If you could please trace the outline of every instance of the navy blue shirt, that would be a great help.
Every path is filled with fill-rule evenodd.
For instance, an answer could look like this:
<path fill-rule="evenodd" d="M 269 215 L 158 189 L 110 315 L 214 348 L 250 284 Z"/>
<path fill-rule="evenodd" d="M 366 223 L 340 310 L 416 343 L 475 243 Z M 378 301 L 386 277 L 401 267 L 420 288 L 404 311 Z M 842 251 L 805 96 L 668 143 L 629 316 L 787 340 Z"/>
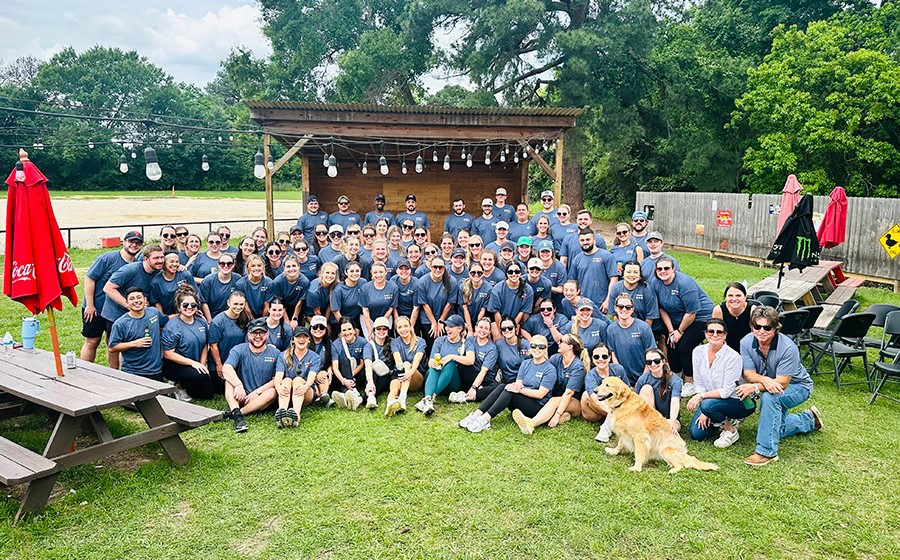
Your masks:
<path fill-rule="evenodd" d="M 578 356 L 574 356 L 570 364 L 565 366 L 562 354 L 556 354 L 550 357 L 549 361 L 556 368 L 557 378 L 552 391 L 553 396 L 562 396 L 566 390 L 571 390 L 575 393 L 576 397 L 580 398 L 580 393 L 584 390 L 586 371 L 584 365 Z"/>
<path fill-rule="evenodd" d="M 642 374 L 635 384 L 634 389 L 636 393 L 640 393 L 642 387 L 648 385 L 652 387 L 654 398 L 654 408 L 668 420 L 670 415 L 672 398 L 680 398 L 683 384 L 682 379 L 673 373 L 670 377 L 668 389 L 664 397 L 661 396 L 659 388 L 663 378 L 655 378 L 649 371 Z"/>
<path fill-rule="evenodd" d="M 330 262 L 334 262 L 337 257 L 341 256 L 341 252 L 333 247 L 330 243 L 328 246 L 321 248 L 318 254 L 318 258 L 320 263 Z"/>
<path fill-rule="evenodd" d="M 811 392 L 813 388 L 813 382 L 800 357 L 798 346 L 784 334 L 778 333 L 773 339 L 766 359 L 763 358 L 759 348 L 759 343 L 751 332 L 740 341 L 740 352 L 744 370 L 749 370 L 774 379 L 777 376 L 790 376 L 789 384 L 799 384 L 807 388 Z"/>
<path fill-rule="evenodd" d="M 520 367 L 524 360 L 530 356 L 530 342 L 520 337 L 517 348 L 507 343 L 504 337 L 496 343 L 498 355 L 498 365 L 500 381 L 504 383 L 510 383 L 515 381 Z"/>
<path fill-rule="evenodd" d="M 638 378 L 645 369 L 644 356 L 647 349 L 657 347 L 652 331 L 648 325 L 639 319 L 634 319 L 632 325 L 626 328 L 622 328 L 619 323 L 612 323 L 607 327 L 606 340 L 609 349 L 614 353 L 617 360 L 626 370 L 630 385 L 634 385 Z"/>
<path fill-rule="evenodd" d="M 579 231 L 579 227 L 575 224 L 569 223 L 571 224 L 563 225 L 558 223 L 551 225 L 550 234 L 553 240 L 554 250 L 557 255 L 561 253 L 564 241 L 567 236 L 574 234 L 577 240 L 577 232 Z"/>
<path fill-rule="evenodd" d="M 579 336 L 585 348 L 590 353 L 599 342 L 606 342 L 606 334 L 608 326 L 611 322 L 604 316 L 603 318 L 592 318 L 590 325 L 584 328 L 577 324 L 577 317 L 570 325 L 570 329 L 573 323 L 577 326 L 575 334 Z"/>
<path fill-rule="evenodd" d="M 609 297 L 610 305 L 610 311 L 612 311 L 616 297 L 623 293 L 627 293 L 631 296 L 634 307 L 633 314 L 634 317 L 642 320 L 653 319 L 659 319 L 659 307 L 656 293 L 647 283 L 638 283 L 634 289 L 630 290 L 626 289 L 624 281 L 619 281 L 611 288 Z"/>
<path fill-rule="evenodd" d="M 621 276 L 625 262 L 636 261 L 637 259 L 636 249 L 638 246 L 633 240 L 627 245 L 613 245 L 609 247 L 609 250 L 615 260 L 616 259 L 618 275 Z"/>
<path fill-rule="evenodd" d="M 529 237 L 533 235 L 536 231 L 535 226 L 529 221 L 524 224 L 520 224 L 514 218 L 512 221 L 508 221 L 509 225 L 508 238 L 515 244 L 517 243 L 519 238 L 524 236 Z"/>
<path fill-rule="evenodd" d="M 211 274 L 216 274 L 218 271 L 218 259 L 211 258 L 204 252 L 196 255 L 195 259 L 190 268 L 191 274 L 196 278 L 204 278 Z"/>
<path fill-rule="evenodd" d="M 276 373 L 285 371 L 284 356 L 275 346 L 268 344 L 264 347 L 263 351 L 257 354 L 251 350 L 248 343 L 242 343 L 232 349 L 225 364 L 233 366 L 247 393 L 252 392 L 274 379 Z"/>
<path fill-rule="evenodd" d="M 442 357 L 450 355 L 457 355 L 461 356 L 470 350 L 464 339 L 460 339 L 455 343 L 450 341 L 446 335 L 438 337 L 434 342 L 429 359 L 434 360 L 436 355 L 441 355 Z"/>
<path fill-rule="evenodd" d="M 268 332 L 267 343 L 276 347 L 279 351 L 284 352 L 290 345 L 292 331 L 288 322 L 284 321 L 280 321 L 275 327 L 269 327 L 267 323 Z"/>
<path fill-rule="evenodd" d="M 202 300 L 209 307 L 210 313 L 213 318 L 228 308 L 227 302 L 230 295 L 236 288 L 241 276 L 236 274 L 232 274 L 228 282 L 222 283 L 217 274 L 211 274 L 204 278 L 199 287 L 199 293 Z"/>
<path fill-rule="evenodd" d="M 649 258 L 649 251 L 642 262 L 641 260 L 641 273 L 648 285 L 652 286 L 659 281 L 655 271 L 656 261 L 660 258 L 664 256 L 671 258 L 673 262 L 676 272 L 680 272 L 680 265 L 677 260 L 664 252 L 655 259 L 650 257 Z"/>
<path fill-rule="evenodd" d="M 551 299 L 552 293 L 551 291 L 552 287 L 551 281 L 546 277 L 542 275 L 538 277 L 538 280 L 534 283 L 532 283 L 529 276 L 525 276 L 523 275 L 528 285 L 532 288 L 535 302 L 546 299 Z"/>
<path fill-rule="evenodd" d="M 429 305 L 435 318 L 439 320 L 445 306 L 449 303 L 451 307 L 457 304 L 459 300 L 459 291 L 458 284 L 454 278 L 449 277 L 449 291 L 445 290 L 444 284 L 443 280 L 437 282 L 433 281 L 430 274 L 415 280 L 416 287 L 415 288 L 416 305 L 420 306 Z M 430 325 L 431 322 L 424 311 L 420 311 L 419 316 L 419 322 L 423 325 Z"/>
<path fill-rule="evenodd" d="M 542 314 L 538 313 L 533 315 L 526 320 L 521 329 L 533 336 L 538 335 L 545 336 L 551 345 L 555 344 L 555 340 L 549 327 L 545 325 Z M 565 317 L 557 313 L 553 319 L 553 323 L 562 334 L 566 334 L 570 328 L 570 321 Z"/>
<path fill-rule="evenodd" d="M 262 277 L 261 281 L 255 284 L 251 282 L 249 276 L 245 276 L 240 279 L 236 285 L 236 289 L 244 293 L 246 300 L 247 307 L 255 318 L 262 316 L 264 305 L 275 297 L 273 287 L 273 280 L 265 276 Z"/>
<path fill-rule="evenodd" d="M 592 368 L 585 376 L 585 391 L 591 393 L 603 382 L 604 378 L 597 372 L 596 368 Z M 627 375 L 624 369 L 621 365 L 610 362 L 608 368 L 609 372 L 608 376 L 616 377 L 630 385 Z"/>
<path fill-rule="evenodd" d="M 331 307 L 332 311 L 340 312 L 341 317 L 349 317 L 353 319 L 359 319 L 361 312 L 361 294 L 366 282 L 360 278 L 356 285 L 351 287 L 344 283 L 337 284 L 331 295 Z"/>
<path fill-rule="evenodd" d="M 385 211 L 380 214 L 374 210 L 372 210 L 366 214 L 365 219 L 365 225 L 374 225 L 382 218 L 386 219 L 389 226 L 393 223 L 394 217 L 393 213 Z"/>
<path fill-rule="evenodd" d="M 569 265 L 575 256 L 583 252 L 580 245 L 578 232 L 565 237 L 562 242 L 561 249 L 559 253 L 560 257 L 567 256 Z M 600 233 L 595 233 L 595 246 L 601 249 L 607 249 L 607 245 L 605 240 Z"/>
<path fill-rule="evenodd" d="M 364 355 L 364 349 L 367 344 L 365 339 L 361 336 L 357 336 L 352 343 L 346 343 L 347 349 L 351 357 L 355 359 L 358 364 L 362 363 Z M 339 361 L 347 358 L 347 352 L 344 351 L 344 339 L 340 336 L 332 342 L 332 361 Z"/>
<path fill-rule="evenodd" d="M 219 352 L 222 363 L 224 364 L 233 348 L 245 341 L 246 331 L 238 326 L 236 320 L 231 318 L 225 313 L 220 313 L 214 317 L 209 326 L 208 333 L 208 342 L 211 344 L 216 344 Z M 210 352 L 209 359 L 209 363 L 215 366 Z"/>
<path fill-rule="evenodd" d="M 319 265 L 319 259 L 317 255 L 312 254 L 308 250 L 308 257 L 306 262 L 298 262 L 301 274 L 310 282 L 311 282 L 317 277 Z"/>
<path fill-rule="evenodd" d="M 198 291 L 194 279 L 190 273 L 186 271 L 177 271 L 172 280 L 166 280 L 162 273 L 156 274 L 151 280 L 147 297 L 150 305 L 161 304 L 164 315 L 171 315 L 177 312 L 174 299 L 176 290 L 182 286 L 187 285 Z"/>
<path fill-rule="evenodd" d="M 303 357 L 299 358 L 295 353 L 292 357 L 291 367 L 286 367 L 284 374 L 285 378 L 292 379 L 299 377 L 305 381 L 309 379 L 310 374 L 314 375 L 323 369 L 321 358 L 315 351 L 308 348 Z"/>
<path fill-rule="evenodd" d="M 109 346 L 113 347 L 124 342 L 129 342 L 145 337 L 148 330 L 152 341 L 149 347 L 132 348 L 120 353 L 121 357 L 121 370 L 132 374 L 149 376 L 160 374 L 162 370 L 161 335 L 160 313 L 157 309 L 148 307 L 141 318 L 135 318 L 126 312 L 114 322 L 108 342 Z"/>
<path fill-rule="evenodd" d="M 133 287 L 139 287 L 144 291 L 145 295 L 149 293 L 149 287 L 152 277 L 159 272 L 153 269 L 149 274 L 144 269 L 142 258 L 125 265 L 120 268 L 111 274 L 108 281 L 118 286 L 117 290 L 124 298 L 128 288 Z M 121 307 L 110 298 L 105 298 L 104 304 L 101 312 L 101 316 L 109 321 L 113 322 L 128 311 Z"/>
<path fill-rule="evenodd" d="M 181 356 L 198 362 L 202 358 L 202 353 L 207 344 L 208 338 L 208 326 L 204 318 L 195 315 L 193 323 L 188 325 L 179 316 L 168 322 L 162 332 L 162 351 L 173 350 Z"/>
<path fill-rule="evenodd" d="M 87 271 L 86 276 L 95 282 L 93 298 L 94 306 L 98 313 L 102 312 L 107 296 L 102 290 L 114 272 L 121 268 L 129 263 L 123 259 L 119 250 L 105 253 L 96 258 Z M 82 303 L 83 308 L 86 304 L 86 298 Z"/>
<path fill-rule="evenodd" d="M 542 216 L 546 216 L 549 220 L 551 228 L 556 224 L 559 224 L 559 219 L 557 215 L 557 210 L 558 209 L 554 208 L 548 211 L 544 211 L 543 209 L 531 217 L 531 221 L 536 231 L 537 222 Z"/>
<path fill-rule="evenodd" d="M 500 220 L 505 221 L 510 224 L 515 221 L 515 206 L 508 204 L 504 204 L 503 206 L 499 206 L 495 204 L 493 208 L 493 214 Z"/>
<path fill-rule="evenodd" d="M 328 225 L 330 226 L 336 224 L 340 225 L 345 233 L 350 225 L 362 225 L 362 220 L 359 214 L 355 212 L 350 212 L 346 214 L 342 214 L 338 211 L 329 214 L 328 219 Z"/>
<path fill-rule="evenodd" d="M 473 326 L 476 321 L 481 310 L 486 307 L 490 297 L 492 286 L 488 281 L 482 281 L 481 287 L 476 288 L 472 288 L 471 298 L 469 303 L 465 305 L 461 287 L 460 291 L 460 303 L 467 306 Z"/>
<path fill-rule="evenodd" d="M 678 273 L 668 286 L 661 281 L 656 282 L 653 287 L 657 297 L 660 309 L 664 309 L 668 314 L 674 329 L 678 329 L 685 314 L 696 313 L 694 321 L 704 323 L 710 319 L 714 305 L 706 293 L 702 290 L 694 279 L 683 273 Z"/>
<path fill-rule="evenodd" d="M 306 241 L 311 244 L 314 239 L 314 232 L 316 225 L 323 224 L 327 225 L 328 217 L 328 213 L 320 209 L 316 214 L 311 214 L 307 212 L 301 215 L 298 219 L 296 225 L 302 229 Z"/>
<path fill-rule="evenodd" d="M 305 302 L 305 314 L 310 317 L 316 314 L 315 309 L 319 309 L 323 316 L 330 307 L 331 303 L 331 298 L 330 289 L 323 287 L 319 278 L 315 278 L 310 284 L 307 291 L 307 298 Z"/>
<path fill-rule="evenodd" d="M 391 309 L 397 307 L 399 295 L 399 290 L 396 284 L 392 281 L 387 281 L 382 289 L 376 288 L 374 282 L 368 282 L 362 288 L 359 299 L 359 305 L 364 308 L 368 308 L 370 317 L 373 321 L 377 317 L 383 316 Z"/>
<path fill-rule="evenodd" d="M 523 297 L 519 297 L 518 293 L 519 289 L 514 290 L 508 287 L 505 281 L 497 284 L 491 289 L 491 295 L 486 309 L 492 313 L 499 312 L 502 318 L 514 318 L 520 313 L 530 314 L 534 306 L 534 294 L 530 286 L 526 283 L 522 282 L 524 288 L 522 291 Z"/>
<path fill-rule="evenodd" d="M 430 229 L 430 222 L 426 214 L 421 211 L 416 211 L 410 214 L 407 210 L 396 215 L 394 219 L 394 225 L 400 226 L 403 220 L 409 219 L 414 222 L 414 228 L 423 228 L 427 230 Z"/>
<path fill-rule="evenodd" d="M 535 364 L 533 359 L 527 359 L 520 366 L 516 379 L 521 380 L 525 388 L 532 389 L 538 389 L 544 387 L 550 389 L 545 396 L 539 399 L 534 399 L 541 405 L 545 404 L 552 396 L 552 389 L 556 383 L 557 375 L 556 367 L 548 360 L 540 364 Z"/>
<path fill-rule="evenodd" d="M 462 229 L 466 229 L 470 231 L 474 220 L 474 218 L 471 214 L 464 212 L 462 215 L 450 214 L 445 220 L 443 231 L 451 234 L 455 239 L 458 233 Z"/>
<path fill-rule="evenodd" d="M 466 351 L 474 351 L 475 355 L 475 360 L 472 367 L 476 373 L 480 372 L 482 368 L 486 368 L 490 372 L 495 372 L 497 368 L 498 353 L 496 344 L 488 338 L 487 342 L 483 345 L 479 345 L 475 336 L 471 336 L 466 339 Z M 494 380 L 494 376 L 490 374 L 484 378 L 484 384 L 491 384 Z"/>
<path fill-rule="evenodd" d="M 394 279 L 398 289 L 397 311 L 399 315 L 403 316 L 410 317 L 415 306 L 418 305 L 416 301 L 417 285 L 417 279 L 411 277 L 408 284 L 404 285 L 401 283 L 399 277 Z"/>
<path fill-rule="evenodd" d="M 415 337 L 414 349 L 410 350 L 409 345 L 399 337 L 397 337 L 391 340 L 391 351 L 400 354 L 400 363 L 398 367 L 403 363 L 408 363 L 412 364 L 417 354 L 422 354 L 423 358 L 420 363 L 420 370 L 424 370 L 426 366 L 424 356 L 426 349 L 426 343 L 421 337 Z"/>
<path fill-rule="evenodd" d="M 470 233 L 481 237 L 483 242 L 484 247 L 496 240 L 495 224 L 501 220 L 493 215 L 489 218 L 486 218 L 483 214 L 473 220 L 472 227 Z"/>
<path fill-rule="evenodd" d="M 284 302 L 286 315 L 289 319 L 293 317 L 294 310 L 299 301 L 306 299 L 309 286 L 309 281 L 304 275 L 300 274 L 292 284 L 283 273 L 274 278 L 272 288 L 275 297 L 280 298 Z"/>
<path fill-rule="evenodd" d="M 616 264 L 610 253 L 603 249 L 598 249 L 590 256 L 579 249 L 579 254 L 570 259 L 569 270 L 569 278 L 577 279 L 581 295 L 590 299 L 598 306 L 606 300 L 611 279 L 616 276 Z"/>

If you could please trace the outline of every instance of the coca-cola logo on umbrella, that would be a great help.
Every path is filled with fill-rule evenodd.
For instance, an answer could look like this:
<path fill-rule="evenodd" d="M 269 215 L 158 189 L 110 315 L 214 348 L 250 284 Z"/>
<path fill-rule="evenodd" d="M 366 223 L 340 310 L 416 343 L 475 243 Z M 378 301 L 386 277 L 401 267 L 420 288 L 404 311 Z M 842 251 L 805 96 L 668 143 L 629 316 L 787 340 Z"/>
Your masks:
<path fill-rule="evenodd" d="M 21 281 L 35 281 L 34 264 L 32 263 L 28 263 L 20 265 L 18 262 L 14 260 L 12 268 L 12 284 Z"/>

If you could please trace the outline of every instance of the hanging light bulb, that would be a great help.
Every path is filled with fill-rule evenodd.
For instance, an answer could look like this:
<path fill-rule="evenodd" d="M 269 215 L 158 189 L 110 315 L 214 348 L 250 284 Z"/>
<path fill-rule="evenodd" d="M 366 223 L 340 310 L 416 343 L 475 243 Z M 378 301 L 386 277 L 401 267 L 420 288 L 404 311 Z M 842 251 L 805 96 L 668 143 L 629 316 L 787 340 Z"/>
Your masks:
<path fill-rule="evenodd" d="M 132 159 L 136 159 L 137 157 L 136 151 L 133 149 L 132 148 L 131 157 Z"/>
<path fill-rule="evenodd" d="M 443 163 L 443 168 L 445 171 L 450 169 L 450 158 L 449 153 L 447 156 L 446 154 Z"/>
<path fill-rule="evenodd" d="M 504 147 L 504 152 L 505 154 L 509 154 L 510 153 L 510 149 L 508 144 L 505 144 Z"/>
<path fill-rule="evenodd" d="M 461 160 L 465 161 L 466 159 L 466 151 L 464 146 L 461 151 Z"/>
<path fill-rule="evenodd" d="M 205 144 L 205 137 L 201 137 L 201 144 Z"/>
<path fill-rule="evenodd" d="M 223 138 L 220 134 L 217 138 L 218 142 L 222 142 Z"/>
<path fill-rule="evenodd" d="M 473 165 L 473 157 L 471 152 L 467 155 L 466 162 L 466 166 L 468 167 L 472 167 Z"/>
<path fill-rule="evenodd" d="M 183 143 L 183 139 L 180 135 L 177 140 L 179 144 L 182 144 Z"/>
<path fill-rule="evenodd" d="M 270 153 L 268 157 L 267 164 L 267 168 L 271 170 L 274 169 L 274 159 L 272 154 Z"/>
<path fill-rule="evenodd" d="M 265 178 L 266 172 L 264 160 L 264 157 L 261 151 L 258 150 L 254 157 L 254 176 L 259 179 Z"/>
<path fill-rule="evenodd" d="M 94 144 L 92 140 L 90 138 L 87 143 L 87 147 L 90 149 L 92 149 L 94 148 Z"/>
<path fill-rule="evenodd" d="M 389 170 L 387 162 L 386 157 L 382 155 L 379 159 L 380 173 L 383 175 L 387 175 L 389 172 Z"/>
<path fill-rule="evenodd" d="M 329 168 L 328 166 L 327 173 L 328 177 L 333 178 L 337 176 L 338 174 L 338 170 L 337 166 L 336 161 L 334 163 L 330 163 Z M 332 159 L 335 156 L 331 156 Z"/>
<path fill-rule="evenodd" d="M 146 167 L 146 175 L 149 180 L 156 181 L 160 179 L 162 175 L 162 172 L 158 162 L 156 151 L 151 147 L 147 147 L 144 152 Z"/>
<path fill-rule="evenodd" d="M 490 165 L 491 163 L 491 153 L 489 145 L 486 150 L 484 163 L 486 164 L 484 165 Z"/>
<path fill-rule="evenodd" d="M 543 141 L 542 148 L 543 151 L 547 151 L 548 149 L 548 145 L 546 139 L 546 137 Z"/>
<path fill-rule="evenodd" d="M 500 153 L 500 157 L 499 158 L 501 163 L 505 163 L 506 159 L 506 153 L 505 151 L 501 151 Z"/>
<path fill-rule="evenodd" d="M 433 154 L 433 162 L 437 163 L 439 160 L 439 158 L 436 149 L 434 149 Z"/>
<path fill-rule="evenodd" d="M 208 172 L 210 167 L 209 164 L 208 158 L 206 154 L 203 154 L 201 158 L 201 167 L 202 171 L 207 172 Z"/>
<path fill-rule="evenodd" d="M 523 159 L 529 157 L 529 152 L 530 144 L 526 143 L 525 148 L 524 146 L 522 155 Z"/>
<path fill-rule="evenodd" d="M 329 168 L 329 156 L 327 153 L 323 153 L 323 166 L 327 168 L 328 166 Z"/>
<path fill-rule="evenodd" d="M 516 151 L 514 151 L 513 159 L 514 163 L 518 164 L 519 162 L 519 154 L 517 149 Z"/>
<path fill-rule="evenodd" d="M 422 173 L 424 169 L 424 161 L 423 156 L 419 155 L 416 160 L 416 164 L 415 167 L 416 173 Z"/>
<path fill-rule="evenodd" d="M 337 168 L 337 160 L 333 153 L 328 158 L 328 164 L 329 168 L 333 167 Z"/>
<path fill-rule="evenodd" d="M 233 135 L 229 135 L 229 141 L 233 141 L 234 140 L 234 136 Z"/>
<path fill-rule="evenodd" d="M 128 172 L 129 166 L 128 168 L 127 158 L 125 154 L 122 154 L 119 159 L 119 171 L 124 174 Z"/>
<path fill-rule="evenodd" d="M 364 175 L 368 174 L 368 170 L 367 163 L 365 160 L 364 163 L 362 165 L 362 174 Z"/>
<path fill-rule="evenodd" d="M 21 161 L 17 161 L 15 165 L 15 182 L 25 182 L 26 176 L 24 170 L 24 166 Z"/>
<path fill-rule="evenodd" d="M 167 140 L 167 144 L 168 146 L 172 146 L 173 144 L 173 142 L 171 138 Z"/>
<path fill-rule="evenodd" d="M 404 160 L 401 165 L 401 171 L 404 175 L 408 173 L 406 162 Z"/>

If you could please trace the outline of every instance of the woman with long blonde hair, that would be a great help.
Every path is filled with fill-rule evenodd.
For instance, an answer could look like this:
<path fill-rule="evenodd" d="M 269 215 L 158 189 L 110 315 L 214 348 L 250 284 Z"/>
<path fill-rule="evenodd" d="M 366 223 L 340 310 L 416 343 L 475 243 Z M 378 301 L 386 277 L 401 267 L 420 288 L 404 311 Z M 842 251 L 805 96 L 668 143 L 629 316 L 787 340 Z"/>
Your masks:
<path fill-rule="evenodd" d="M 401 316 L 396 319 L 395 326 L 398 336 L 391 340 L 391 348 L 394 358 L 396 369 L 394 373 L 395 378 L 391 380 L 385 415 L 392 416 L 398 412 L 406 412 L 407 396 L 410 390 L 416 391 L 422 388 L 424 381 L 423 371 L 426 346 L 425 341 L 414 334 L 412 323 L 408 317 Z"/>

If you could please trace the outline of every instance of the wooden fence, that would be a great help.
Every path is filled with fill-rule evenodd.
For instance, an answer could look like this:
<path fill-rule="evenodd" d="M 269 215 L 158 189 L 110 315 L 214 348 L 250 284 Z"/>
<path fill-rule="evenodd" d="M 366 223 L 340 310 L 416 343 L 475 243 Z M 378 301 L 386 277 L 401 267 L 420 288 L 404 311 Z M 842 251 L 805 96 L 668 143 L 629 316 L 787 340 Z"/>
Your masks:
<path fill-rule="evenodd" d="M 710 252 L 758 259 L 761 264 L 768 253 L 775 238 L 782 195 L 752 195 L 733 193 L 679 193 L 637 192 L 636 209 L 654 211 L 650 229 L 661 231 L 667 244 L 706 250 Z M 844 271 L 868 277 L 873 280 L 892 284 L 895 291 L 900 291 L 900 257 L 891 260 L 879 242 L 879 238 L 895 224 L 900 223 L 900 199 L 849 197 L 848 202 L 847 233 L 845 242 L 837 247 L 823 250 L 820 258 L 826 260 L 839 260 L 844 262 Z M 814 201 L 814 217 L 819 221 L 824 214 L 829 200 L 828 196 L 815 196 Z"/>

